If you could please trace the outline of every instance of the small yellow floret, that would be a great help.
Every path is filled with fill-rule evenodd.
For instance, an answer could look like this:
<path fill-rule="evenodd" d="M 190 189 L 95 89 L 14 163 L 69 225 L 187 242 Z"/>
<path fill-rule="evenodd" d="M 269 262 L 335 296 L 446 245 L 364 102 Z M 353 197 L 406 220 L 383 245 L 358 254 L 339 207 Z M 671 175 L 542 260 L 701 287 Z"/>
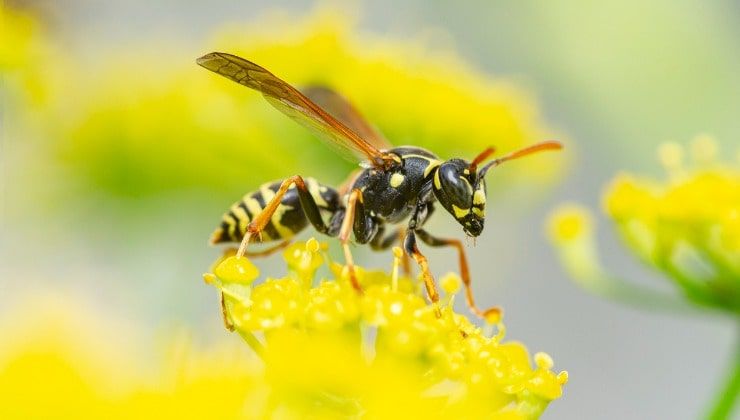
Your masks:
<path fill-rule="evenodd" d="M 538 368 L 549 370 L 553 367 L 554 363 L 551 357 L 547 353 L 539 352 L 534 355 L 534 359 L 536 364 Z"/>
<path fill-rule="evenodd" d="M 711 136 L 705 135 L 700 135 L 694 139 L 691 145 L 691 152 L 693 160 L 697 163 L 701 164 L 705 164 L 714 162 L 716 158 L 718 150 L 717 142 Z"/>
<path fill-rule="evenodd" d="M 557 376 L 557 381 L 562 385 L 567 384 L 569 377 L 569 375 L 567 371 L 561 371 Z"/>
<path fill-rule="evenodd" d="M 503 314 L 501 310 L 497 308 L 487 310 L 484 314 L 484 318 L 486 323 L 490 325 L 497 325 L 501 323 L 503 316 Z"/>
<path fill-rule="evenodd" d="M 458 292 L 461 286 L 461 279 L 457 274 L 453 273 L 448 273 L 440 279 L 440 285 L 447 295 L 452 295 Z"/>
<path fill-rule="evenodd" d="M 215 276 L 225 283 L 231 283 L 250 284 L 260 275 L 259 271 L 255 265 L 245 257 L 239 257 L 233 256 L 227 258 L 218 265 L 214 272 Z"/>
<path fill-rule="evenodd" d="M 582 238 L 591 234 L 593 227 L 592 217 L 589 211 L 584 207 L 573 204 L 560 205 L 550 216 L 547 225 L 547 230 L 551 240 L 557 243 L 561 243 L 568 242 Z"/>
<path fill-rule="evenodd" d="M 682 146 L 673 142 L 667 142 L 660 145 L 658 149 L 658 156 L 662 165 L 668 169 L 677 169 L 683 166 L 684 150 Z"/>

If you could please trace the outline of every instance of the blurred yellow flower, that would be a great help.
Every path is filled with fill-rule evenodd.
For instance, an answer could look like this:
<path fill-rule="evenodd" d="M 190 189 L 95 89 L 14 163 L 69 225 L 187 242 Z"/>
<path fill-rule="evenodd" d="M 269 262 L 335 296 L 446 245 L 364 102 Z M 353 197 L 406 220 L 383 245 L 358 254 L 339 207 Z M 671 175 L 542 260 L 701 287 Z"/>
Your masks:
<path fill-rule="evenodd" d="M 38 60 L 44 58 L 45 50 L 42 36 L 35 20 L 30 16 L 8 8 L 0 3 L 0 76 L 4 82 L 0 86 L 0 93 L 6 101 L 9 97 L 24 105 L 39 97 L 41 93 L 38 70 Z"/>
<path fill-rule="evenodd" d="M 287 418 L 345 418 L 537 418 L 551 401 L 560 397 L 567 378 L 567 372 L 554 373 L 552 359 L 544 353 L 536 353 L 533 368 L 526 347 L 516 342 L 502 343 L 504 328 L 500 321 L 493 336 L 493 324 L 482 330 L 452 309 L 453 293 L 443 299 L 441 319 L 436 317 L 434 307 L 424 301 L 419 283 L 398 274 L 395 268 L 391 274 L 358 268 L 358 279 L 363 286 L 363 293 L 359 296 L 349 283 L 345 266 L 327 260 L 324 246 L 312 239 L 305 243 L 296 243 L 283 252 L 290 272 L 283 278 L 269 278 L 257 285 L 252 285 L 259 275 L 248 260 L 228 254 L 215 264 L 214 274 L 205 274 L 206 281 L 221 291 L 226 325 L 240 334 L 264 361 L 265 380 L 271 390 L 264 415 Z M 455 293 L 461 281 L 452 273 L 444 278 L 445 290 Z M 314 277 L 323 268 L 330 275 L 314 283 Z M 396 254 L 395 267 L 400 263 Z"/>
<path fill-rule="evenodd" d="M 81 310 L 79 304 L 59 304 L 68 300 L 57 295 L 46 298 L 36 296 L 0 320 L 0 332 L 3 338 L 0 344 L 0 419 L 92 418 L 121 419 L 162 417 L 187 418 L 255 418 L 249 413 L 262 403 L 259 395 L 264 395 L 259 366 L 253 358 L 239 348 L 220 345 L 208 351 L 195 351 L 185 338 L 172 340 L 164 354 L 152 356 L 151 352 L 143 352 L 141 340 L 133 341 L 137 334 L 115 328 L 116 324 L 99 318 L 100 311 Z"/>
<path fill-rule="evenodd" d="M 623 280 L 607 271 L 600 263 L 589 210 L 569 203 L 552 212 L 547 229 L 564 266 L 576 282 L 587 290 L 607 298 L 648 309 L 686 310 L 699 307 L 714 310 L 729 316 L 736 324 L 740 317 L 740 162 L 722 163 L 716 159 L 718 147 L 709 136 L 699 136 L 690 147 L 691 165 L 685 163 L 686 150 L 678 144 L 668 143 L 659 147 L 658 156 L 668 174 L 668 180 L 660 181 L 622 173 L 614 179 L 605 194 L 603 202 L 605 211 L 628 246 L 642 261 L 661 272 L 680 290 L 682 296 L 670 296 Z M 730 418 L 734 406 L 740 395 L 740 345 L 733 354 L 726 382 L 717 397 L 707 418 L 718 419 Z"/>
<path fill-rule="evenodd" d="M 68 75 L 62 91 L 54 95 L 54 103 L 35 120 L 44 122 L 56 158 L 61 158 L 78 178 L 102 191 L 121 196 L 152 196 L 168 191 L 204 188 L 231 197 L 272 178 L 286 177 L 285 167 L 303 173 L 329 177 L 329 182 L 339 182 L 351 168 L 307 133 L 266 104 L 261 96 L 214 76 L 195 65 L 195 58 L 211 50 L 225 50 L 254 60 L 297 86 L 322 82 L 344 93 L 397 145 L 416 144 L 446 156 L 458 155 L 470 158 L 490 144 L 504 151 L 545 139 L 553 132 L 545 125 L 532 98 L 508 81 L 494 79 L 473 68 L 448 48 L 439 51 L 421 42 L 358 34 L 352 20 L 321 8 L 305 17 L 297 18 L 273 14 L 255 18 L 259 25 L 232 25 L 196 49 L 155 39 L 146 44 L 97 54 L 93 63 L 68 51 L 74 59 L 54 64 L 55 71 Z M 555 160 L 536 157 L 526 166 L 512 166 L 503 177 L 550 180 L 559 167 Z"/>
<path fill-rule="evenodd" d="M 659 270 L 674 282 L 691 301 L 706 306 L 724 309 L 740 315 L 740 167 L 736 164 L 723 164 L 714 159 L 718 148 L 710 137 L 702 136 L 693 141 L 691 154 L 694 163 L 691 167 L 684 164 L 684 148 L 671 142 L 660 147 L 659 156 L 669 174 L 668 180 L 663 182 L 625 174 L 617 175 L 604 195 L 604 208 L 624 240 L 641 259 Z M 594 263 L 596 254 L 589 229 L 573 236 L 579 222 L 588 224 L 588 211 L 582 208 L 576 212 L 561 209 L 552 215 L 549 230 L 563 257 L 572 256 L 576 247 L 582 255 L 563 259 L 572 272 L 583 266 L 595 267 Z M 589 272 L 603 273 L 600 268 Z"/>

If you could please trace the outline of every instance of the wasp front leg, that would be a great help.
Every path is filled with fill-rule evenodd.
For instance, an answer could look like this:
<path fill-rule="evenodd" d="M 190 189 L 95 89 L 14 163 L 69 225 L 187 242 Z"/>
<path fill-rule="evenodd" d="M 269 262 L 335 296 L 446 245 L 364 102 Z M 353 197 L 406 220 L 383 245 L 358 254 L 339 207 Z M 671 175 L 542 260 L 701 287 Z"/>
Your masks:
<path fill-rule="evenodd" d="M 502 310 L 496 306 L 483 310 L 479 309 L 476 305 L 474 300 L 468 264 L 465 251 L 461 241 L 457 239 L 448 239 L 435 237 L 421 228 L 416 232 L 421 240 L 428 245 L 434 247 L 440 247 L 449 246 L 453 247 L 457 250 L 459 259 L 460 273 L 465 290 L 466 302 L 471 311 L 480 318 L 487 319 L 493 316 L 500 316 Z"/>
<path fill-rule="evenodd" d="M 404 240 L 404 251 L 413 258 L 422 271 L 422 275 L 427 293 L 429 299 L 435 307 L 435 313 L 437 317 L 441 317 L 441 313 L 438 306 L 439 298 L 439 294 L 432 274 L 429 268 L 427 259 L 421 252 L 418 247 L 416 239 L 416 231 L 421 229 L 427 217 L 433 209 L 430 203 L 420 199 L 415 210 L 410 219 Z"/>
<path fill-rule="evenodd" d="M 441 312 L 438 306 L 439 296 L 435 282 L 428 265 L 428 259 L 422 254 L 418 248 L 416 240 L 415 230 L 409 229 L 406 234 L 404 241 L 404 249 L 416 262 L 422 271 L 422 275 L 429 300 L 431 301 L 435 308 L 435 313 L 437 317 L 441 317 Z"/>

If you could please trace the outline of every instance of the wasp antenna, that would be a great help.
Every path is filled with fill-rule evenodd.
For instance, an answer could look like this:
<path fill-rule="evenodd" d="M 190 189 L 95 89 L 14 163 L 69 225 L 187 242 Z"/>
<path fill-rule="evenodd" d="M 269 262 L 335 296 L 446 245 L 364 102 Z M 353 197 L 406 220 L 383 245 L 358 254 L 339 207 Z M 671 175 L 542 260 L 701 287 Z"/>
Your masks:
<path fill-rule="evenodd" d="M 479 164 L 483 162 L 491 155 L 495 152 L 495 147 L 489 146 L 473 159 L 469 166 L 470 173 L 475 173 Z"/>
<path fill-rule="evenodd" d="M 496 159 L 502 162 L 515 159 L 528 155 L 542 151 L 549 150 L 559 150 L 563 148 L 562 143 L 555 141 L 544 141 L 521 149 L 513 152 L 498 159 Z"/>
<path fill-rule="evenodd" d="M 553 150 L 559 150 L 563 148 L 563 146 L 560 142 L 554 141 L 544 141 L 515 151 L 492 161 L 483 167 L 480 173 L 480 177 L 484 177 L 487 171 L 492 167 L 497 166 L 502 163 L 507 161 L 512 160 L 542 151 Z"/>

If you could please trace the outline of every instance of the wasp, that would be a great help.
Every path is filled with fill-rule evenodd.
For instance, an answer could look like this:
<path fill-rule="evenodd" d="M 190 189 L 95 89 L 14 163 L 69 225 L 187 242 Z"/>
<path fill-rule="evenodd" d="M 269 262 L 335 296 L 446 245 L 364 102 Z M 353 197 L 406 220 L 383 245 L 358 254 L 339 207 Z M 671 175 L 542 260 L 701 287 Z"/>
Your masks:
<path fill-rule="evenodd" d="M 468 237 L 478 237 L 484 229 L 486 197 L 485 177 L 489 170 L 505 162 L 541 151 L 561 149 L 563 145 L 554 141 L 545 141 L 488 161 L 495 152 L 491 146 L 470 161 L 459 158 L 443 160 L 433 153 L 420 147 L 408 146 L 394 147 L 341 95 L 326 87 L 314 86 L 300 91 L 257 64 L 228 53 L 212 52 L 197 59 L 197 64 L 233 81 L 260 92 L 271 105 L 356 162 L 360 162 L 361 169 L 356 170 L 343 185 L 337 188 L 321 183 L 314 178 L 298 175 L 263 185 L 256 191 L 247 194 L 224 214 L 221 223 L 211 236 L 211 243 L 241 242 L 236 257 L 245 255 L 250 241 L 269 242 L 282 241 L 277 245 L 258 254 L 266 254 L 287 245 L 293 236 L 305 229 L 310 223 L 318 232 L 340 240 L 352 286 L 361 294 L 362 289 L 356 278 L 352 256 L 349 245 L 353 234 L 355 243 L 370 245 L 373 250 L 387 249 L 400 239 L 404 253 L 419 265 L 429 300 L 436 305 L 439 295 L 427 259 L 419 249 L 417 238 L 431 247 L 452 247 L 456 249 L 467 303 L 473 313 L 481 317 L 501 312 L 496 306 L 482 311 L 477 307 L 473 297 L 470 274 L 464 248 L 460 240 L 437 237 L 423 228 L 438 202 L 461 226 Z"/>

